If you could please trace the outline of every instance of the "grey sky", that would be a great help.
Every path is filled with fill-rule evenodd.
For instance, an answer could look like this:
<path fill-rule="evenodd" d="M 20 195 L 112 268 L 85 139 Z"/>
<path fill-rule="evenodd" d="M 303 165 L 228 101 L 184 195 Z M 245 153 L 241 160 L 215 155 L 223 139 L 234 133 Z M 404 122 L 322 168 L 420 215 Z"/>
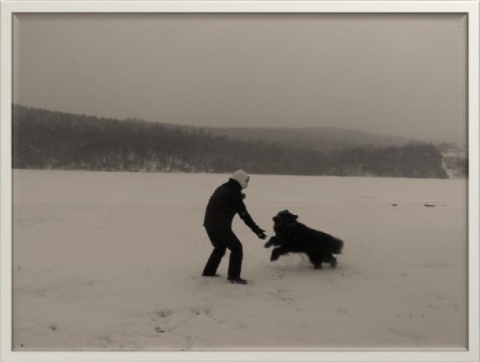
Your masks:
<path fill-rule="evenodd" d="M 408 137 L 449 140 L 465 143 L 467 128 L 467 71 L 466 20 L 463 14 L 342 14 L 103 14 L 22 14 L 15 20 L 14 41 L 14 103 L 55 110 L 118 118 L 131 117 L 164 122 L 202 126 L 286 126 L 290 127 L 319 126 L 333 126 Z"/>

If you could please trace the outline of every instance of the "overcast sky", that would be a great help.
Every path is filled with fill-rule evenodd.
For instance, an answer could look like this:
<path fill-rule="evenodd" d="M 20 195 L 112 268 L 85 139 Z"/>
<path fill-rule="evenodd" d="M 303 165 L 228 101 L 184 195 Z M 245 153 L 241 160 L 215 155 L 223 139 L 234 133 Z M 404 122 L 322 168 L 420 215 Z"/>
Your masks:
<path fill-rule="evenodd" d="M 466 18 L 460 14 L 363 14 L 124 14 L 23 14 L 16 17 L 14 31 L 14 103 L 68 112 L 117 118 L 137 118 L 155 121 L 202 126 L 304 127 L 309 126 L 333 126 L 407 137 L 465 142 L 467 129 L 467 73 Z"/>

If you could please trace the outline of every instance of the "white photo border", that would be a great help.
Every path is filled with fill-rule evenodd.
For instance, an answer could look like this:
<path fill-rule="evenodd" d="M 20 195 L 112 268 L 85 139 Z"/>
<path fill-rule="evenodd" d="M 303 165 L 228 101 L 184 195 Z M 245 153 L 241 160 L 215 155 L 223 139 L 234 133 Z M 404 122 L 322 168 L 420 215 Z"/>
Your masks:
<path fill-rule="evenodd" d="M 254 0 L 242 1 L 219 0 L 173 1 L 2 1 L 0 3 L 1 19 L 1 29 L 0 148 L 1 152 L 0 165 L 1 178 L 0 201 L 0 232 L 1 240 L 0 265 L 1 271 L 0 360 L 4 362 L 54 361 L 120 361 L 124 362 L 143 361 L 291 361 L 383 361 L 436 361 L 478 362 L 480 358 L 479 349 L 479 212 L 479 97 L 479 0 L 463 1 L 346 1 L 290 0 L 282 1 L 270 0 L 258 1 Z M 466 349 L 391 349 L 295 350 L 282 351 L 266 350 L 239 351 L 171 352 L 152 351 L 132 352 L 90 352 L 86 351 L 58 352 L 29 352 L 12 350 L 12 149 L 11 109 L 12 93 L 13 15 L 23 13 L 232 13 L 236 12 L 252 13 L 465 13 L 468 17 L 468 138 L 469 168 L 468 191 L 469 204 L 468 209 L 468 345 Z"/>

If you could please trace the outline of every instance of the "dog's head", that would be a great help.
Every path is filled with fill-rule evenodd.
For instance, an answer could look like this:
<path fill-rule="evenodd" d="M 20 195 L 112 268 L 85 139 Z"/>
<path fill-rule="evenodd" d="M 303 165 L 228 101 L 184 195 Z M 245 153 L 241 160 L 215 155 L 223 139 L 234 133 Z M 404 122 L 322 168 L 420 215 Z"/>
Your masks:
<path fill-rule="evenodd" d="M 292 225 L 296 223 L 297 222 L 298 216 L 292 213 L 287 210 L 284 210 L 277 213 L 277 215 L 273 217 L 274 225 L 276 226 L 287 225 Z"/>
<path fill-rule="evenodd" d="M 275 236 L 271 237 L 265 245 L 266 248 L 273 246 L 281 246 L 283 242 L 283 238 L 288 234 L 291 227 L 297 223 L 298 216 L 292 213 L 291 214 L 288 210 L 284 210 L 277 213 L 273 218 L 274 223 L 274 227 Z"/>

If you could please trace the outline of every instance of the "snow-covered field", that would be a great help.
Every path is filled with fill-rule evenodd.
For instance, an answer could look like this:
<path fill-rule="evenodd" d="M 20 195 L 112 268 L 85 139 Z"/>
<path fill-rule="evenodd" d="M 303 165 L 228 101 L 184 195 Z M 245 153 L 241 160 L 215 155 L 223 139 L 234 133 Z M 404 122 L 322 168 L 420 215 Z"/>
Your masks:
<path fill-rule="evenodd" d="M 345 247 L 337 269 L 314 270 L 307 260 L 299 255 L 284 256 L 272 264 L 269 260 L 270 250 L 237 218 L 233 227 L 244 246 L 243 277 L 251 281 L 247 286 L 226 283 L 227 254 L 219 268 L 220 278 L 201 278 L 200 274 L 212 248 L 202 227 L 204 207 L 213 189 L 228 179 L 228 175 L 206 174 L 105 173 L 15 170 L 14 175 L 13 341 L 15 350 L 59 349 L 64 350 L 168 350 L 318 348 L 410 348 L 465 347 L 467 342 L 467 182 L 463 180 L 441 180 L 277 176 L 252 175 L 245 202 L 256 222 L 272 235 L 272 215 L 285 208 L 299 215 L 301 222 L 344 239 Z"/>

